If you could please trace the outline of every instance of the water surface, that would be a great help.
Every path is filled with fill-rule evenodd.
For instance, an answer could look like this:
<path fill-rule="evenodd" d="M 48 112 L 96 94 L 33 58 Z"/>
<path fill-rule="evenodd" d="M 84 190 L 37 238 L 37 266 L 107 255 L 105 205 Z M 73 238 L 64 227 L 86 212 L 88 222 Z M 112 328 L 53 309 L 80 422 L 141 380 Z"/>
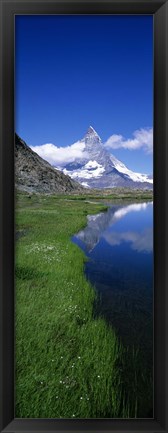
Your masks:
<path fill-rule="evenodd" d="M 125 205 L 110 205 L 107 212 L 89 216 L 86 228 L 73 237 L 73 241 L 85 252 L 89 259 L 86 263 L 85 268 L 86 276 L 95 288 L 98 294 L 98 300 L 95 305 L 95 315 L 103 316 L 107 322 L 115 328 L 118 336 L 126 345 L 131 345 L 140 348 L 143 354 L 145 364 L 152 365 L 153 321 L 153 205 L 150 201 L 143 203 L 133 203 Z"/>

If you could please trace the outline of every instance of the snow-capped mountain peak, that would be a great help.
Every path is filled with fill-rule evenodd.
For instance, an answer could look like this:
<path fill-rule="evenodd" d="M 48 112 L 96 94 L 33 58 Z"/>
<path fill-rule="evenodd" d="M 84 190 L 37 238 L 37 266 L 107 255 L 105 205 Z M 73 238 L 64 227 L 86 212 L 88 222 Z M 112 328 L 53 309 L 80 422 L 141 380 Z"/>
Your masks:
<path fill-rule="evenodd" d="M 101 138 L 100 137 L 97 133 L 92 126 L 89 126 L 89 127 L 84 137 L 81 141 L 85 143 L 86 150 L 93 148 L 93 146 L 97 145 L 102 144 Z"/>
<path fill-rule="evenodd" d="M 120 161 L 105 148 L 100 137 L 93 127 L 90 125 L 84 137 L 78 141 L 78 146 L 80 143 L 82 150 L 82 157 L 76 158 L 73 162 L 64 165 L 63 172 L 79 182 L 86 187 L 97 188 L 127 187 L 134 188 L 152 188 L 153 180 L 148 175 L 134 172 L 128 169 L 123 162 Z"/>
<path fill-rule="evenodd" d="M 94 136 L 100 139 L 101 140 L 99 136 L 93 127 L 90 125 L 85 135 L 85 137 L 94 137 Z"/>

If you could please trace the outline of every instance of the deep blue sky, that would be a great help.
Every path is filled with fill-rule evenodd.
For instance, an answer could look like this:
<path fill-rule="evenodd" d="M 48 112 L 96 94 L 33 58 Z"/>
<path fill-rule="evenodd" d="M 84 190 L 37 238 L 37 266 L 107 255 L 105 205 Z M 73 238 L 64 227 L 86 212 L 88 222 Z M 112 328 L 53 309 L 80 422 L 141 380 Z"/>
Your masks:
<path fill-rule="evenodd" d="M 135 130 L 153 126 L 153 16 L 57 16 L 37 16 L 21 16 L 16 16 L 15 31 L 15 118 L 16 132 L 30 145 L 34 146 L 46 143 L 53 143 L 58 146 L 67 146 L 83 137 L 89 125 L 94 127 L 104 142 L 113 134 L 123 135 L 125 139 L 132 138 L 132 134 Z M 132 169 L 152 173 L 152 156 L 146 154 L 144 150 L 132 150 L 119 149 L 113 150 L 113 154 L 121 159 Z"/>

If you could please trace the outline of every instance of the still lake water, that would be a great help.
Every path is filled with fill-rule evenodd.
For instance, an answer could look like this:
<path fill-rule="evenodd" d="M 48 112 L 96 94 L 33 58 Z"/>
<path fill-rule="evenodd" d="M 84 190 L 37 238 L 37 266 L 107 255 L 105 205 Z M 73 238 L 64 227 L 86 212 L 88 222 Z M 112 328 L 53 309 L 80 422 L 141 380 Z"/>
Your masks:
<path fill-rule="evenodd" d="M 137 347 L 143 352 L 144 364 L 152 366 L 153 324 L 153 202 L 146 202 L 144 203 L 133 203 L 125 205 L 110 204 L 107 212 L 98 214 L 93 216 L 88 216 L 88 220 L 86 228 L 71 238 L 85 253 L 89 259 L 86 263 L 85 268 L 85 272 L 86 276 L 95 288 L 98 294 L 98 299 L 95 304 L 95 315 L 103 317 L 115 329 L 117 334 L 125 345 Z"/>

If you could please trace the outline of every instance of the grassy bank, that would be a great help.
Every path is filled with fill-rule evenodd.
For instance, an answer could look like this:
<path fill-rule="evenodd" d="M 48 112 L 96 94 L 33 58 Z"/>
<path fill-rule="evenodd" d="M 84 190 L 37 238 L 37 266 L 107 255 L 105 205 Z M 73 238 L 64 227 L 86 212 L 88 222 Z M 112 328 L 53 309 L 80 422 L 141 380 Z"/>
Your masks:
<path fill-rule="evenodd" d="M 153 190 L 134 189 L 126 188 L 122 188 L 114 187 L 116 188 L 94 189 L 84 189 L 80 192 L 80 196 L 79 194 L 74 192 L 73 194 L 69 193 L 67 196 L 68 198 L 80 200 L 86 200 L 93 199 L 98 200 L 102 199 L 111 200 L 116 200 L 117 202 L 123 200 L 123 201 L 128 200 L 138 201 L 145 200 L 153 200 Z"/>
<path fill-rule="evenodd" d="M 87 214 L 95 213 L 105 210 L 104 206 L 83 200 L 69 200 L 65 197 L 61 197 L 19 194 L 16 203 L 16 229 L 17 233 L 16 254 L 16 385 L 16 417 L 79 418 L 131 417 L 141 416 L 150 406 L 150 400 L 146 397 L 148 393 L 144 371 L 140 367 L 137 350 L 130 353 L 119 344 L 116 335 L 103 319 L 93 317 L 93 305 L 96 295 L 94 290 L 84 276 L 84 267 L 85 257 L 83 252 L 70 241 L 71 236 L 85 226 Z"/>

